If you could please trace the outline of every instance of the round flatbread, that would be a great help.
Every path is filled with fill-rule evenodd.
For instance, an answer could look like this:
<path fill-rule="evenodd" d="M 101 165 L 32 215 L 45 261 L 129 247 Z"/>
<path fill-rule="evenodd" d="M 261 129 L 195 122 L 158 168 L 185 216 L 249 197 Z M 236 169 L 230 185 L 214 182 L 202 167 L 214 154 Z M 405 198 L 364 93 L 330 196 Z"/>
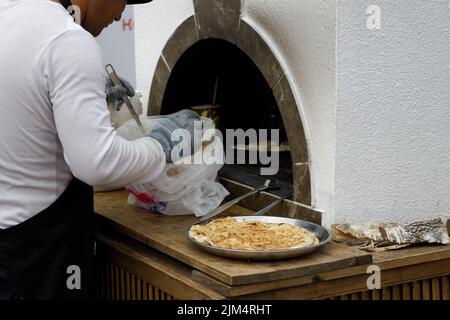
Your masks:
<path fill-rule="evenodd" d="M 248 250 L 282 250 L 313 246 L 319 243 L 319 239 L 312 233 L 301 227 L 286 223 L 273 223 L 257 221 L 238 221 L 232 217 L 220 219 L 216 219 L 205 225 L 195 225 L 189 229 L 189 234 L 191 238 L 201 243 L 213 246 L 227 249 Z"/>

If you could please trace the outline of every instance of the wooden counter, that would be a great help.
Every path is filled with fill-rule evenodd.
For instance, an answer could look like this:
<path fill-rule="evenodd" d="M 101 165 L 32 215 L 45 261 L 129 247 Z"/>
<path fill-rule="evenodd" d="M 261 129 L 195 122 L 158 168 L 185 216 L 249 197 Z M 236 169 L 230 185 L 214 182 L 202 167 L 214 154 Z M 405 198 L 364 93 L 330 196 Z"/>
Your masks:
<path fill-rule="evenodd" d="M 97 193 L 94 198 L 97 223 L 97 256 L 99 295 L 105 299 L 280 299 L 301 299 L 346 298 L 359 299 L 420 298 L 429 298 L 449 299 L 450 246 L 422 246 L 399 251 L 370 254 L 342 244 L 332 243 L 312 255 L 284 261 L 272 262 L 248 262 L 217 257 L 202 251 L 185 239 L 182 233 L 185 227 L 196 221 L 194 216 L 182 216 L 170 217 L 129 206 L 126 200 L 128 194 L 124 191 Z M 367 291 L 367 266 L 374 263 L 382 269 L 382 290 Z M 246 214 L 252 212 L 236 206 L 227 214 Z"/>

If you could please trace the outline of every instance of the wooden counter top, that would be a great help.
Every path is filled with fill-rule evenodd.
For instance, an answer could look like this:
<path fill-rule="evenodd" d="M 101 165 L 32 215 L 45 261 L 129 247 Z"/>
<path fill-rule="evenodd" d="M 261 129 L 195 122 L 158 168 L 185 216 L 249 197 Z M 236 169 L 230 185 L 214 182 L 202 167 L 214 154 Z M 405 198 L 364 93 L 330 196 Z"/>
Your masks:
<path fill-rule="evenodd" d="M 95 197 L 95 207 L 100 223 L 120 232 L 184 263 L 203 273 L 228 285 L 238 285 L 258 283 L 311 275 L 318 273 L 371 263 L 372 259 L 370 254 L 361 251 L 342 244 L 332 243 L 313 254 L 306 256 L 284 261 L 270 262 L 251 262 L 235 260 L 218 257 L 202 251 L 183 237 L 183 230 L 198 219 L 193 216 L 167 216 L 156 214 L 140 208 L 133 207 L 127 204 L 127 191 L 121 191 L 113 192 L 97 193 Z M 228 214 L 252 214 L 249 210 L 237 206 L 229 210 Z"/>

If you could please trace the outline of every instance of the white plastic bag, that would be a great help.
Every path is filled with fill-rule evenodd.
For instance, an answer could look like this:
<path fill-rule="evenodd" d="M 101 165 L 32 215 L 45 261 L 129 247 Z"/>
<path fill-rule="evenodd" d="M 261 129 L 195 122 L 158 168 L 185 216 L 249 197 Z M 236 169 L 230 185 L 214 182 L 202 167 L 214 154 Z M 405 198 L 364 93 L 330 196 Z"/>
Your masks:
<path fill-rule="evenodd" d="M 164 170 L 159 177 L 150 183 L 128 187 L 130 194 L 127 200 L 129 204 L 168 215 L 185 215 L 194 214 L 198 217 L 205 215 L 219 206 L 229 193 L 217 180 L 217 174 L 223 165 L 223 161 L 217 161 L 217 150 L 223 151 L 223 143 L 218 136 L 208 137 L 209 144 L 204 144 L 200 141 L 195 141 L 195 153 L 190 159 L 189 163 L 196 163 L 193 159 L 203 159 L 202 164 L 167 164 Z M 130 120 L 117 130 L 119 135 L 128 140 L 133 140 L 142 137 L 142 133 L 134 121 Z M 157 116 L 155 117 L 140 117 L 141 121 L 147 133 L 151 132 L 152 128 L 165 116 Z M 202 118 L 203 128 L 210 129 L 215 127 L 211 119 Z"/>

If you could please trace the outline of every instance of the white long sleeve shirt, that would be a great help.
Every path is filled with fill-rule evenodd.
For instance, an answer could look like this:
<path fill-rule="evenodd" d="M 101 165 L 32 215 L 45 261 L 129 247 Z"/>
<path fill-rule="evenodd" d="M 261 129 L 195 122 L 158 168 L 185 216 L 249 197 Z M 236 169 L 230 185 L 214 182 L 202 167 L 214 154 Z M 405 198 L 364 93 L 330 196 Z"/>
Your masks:
<path fill-rule="evenodd" d="M 20 224 L 51 205 L 64 191 L 74 176 L 91 185 L 124 186 L 152 181 L 161 173 L 165 165 L 165 156 L 161 146 L 156 140 L 145 138 L 131 142 L 121 139 L 111 126 L 105 99 L 105 72 L 101 51 L 94 38 L 74 22 L 62 6 L 49 0 L 0 0 L 0 230 Z"/>

